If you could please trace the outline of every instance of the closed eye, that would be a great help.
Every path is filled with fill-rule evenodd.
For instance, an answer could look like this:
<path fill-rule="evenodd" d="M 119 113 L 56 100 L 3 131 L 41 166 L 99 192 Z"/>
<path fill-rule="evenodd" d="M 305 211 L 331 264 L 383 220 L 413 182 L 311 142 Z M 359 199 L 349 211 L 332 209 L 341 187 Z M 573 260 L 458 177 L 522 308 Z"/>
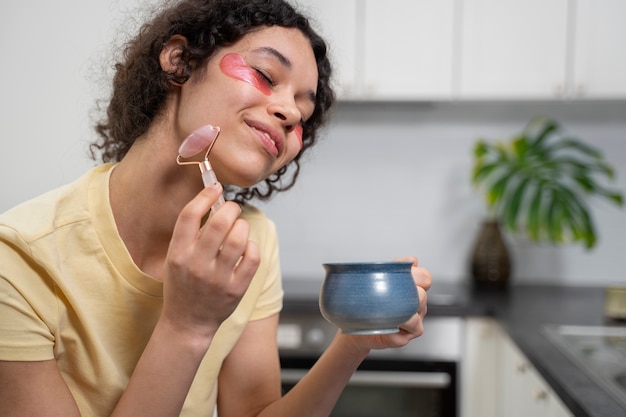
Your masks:
<path fill-rule="evenodd" d="M 275 86 L 275 83 L 272 78 L 262 71 L 256 68 L 255 69 L 255 70 L 258 76 L 266 83 L 270 86 Z"/>

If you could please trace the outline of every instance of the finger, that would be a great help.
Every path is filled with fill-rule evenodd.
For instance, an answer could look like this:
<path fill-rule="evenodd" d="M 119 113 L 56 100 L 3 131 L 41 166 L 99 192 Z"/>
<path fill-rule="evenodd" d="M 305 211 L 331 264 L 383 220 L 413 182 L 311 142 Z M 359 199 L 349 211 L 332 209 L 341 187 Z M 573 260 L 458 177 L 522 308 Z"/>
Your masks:
<path fill-rule="evenodd" d="M 393 259 L 393 261 L 398 262 L 411 262 L 413 263 L 413 267 L 417 267 L 418 265 L 418 260 L 417 258 L 413 256 L 408 256 L 410 257 L 401 257 Z"/>
<path fill-rule="evenodd" d="M 413 338 L 421 336 L 425 331 L 422 317 L 416 314 L 413 318 L 401 326 L 401 329 L 409 334 Z"/>
<path fill-rule="evenodd" d="M 400 327 L 400 332 L 393 334 L 387 335 L 388 339 L 390 343 L 389 346 L 398 347 L 403 346 L 407 344 L 412 340 L 420 336 L 424 333 L 424 327 L 422 319 L 419 315 L 415 314 L 411 319 L 404 323 Z"/>
<path fill-rule="evenodd" d="M 235 220 L 227 234 L 224 238 L 218 254 L 218 261 L 219 267 L 227 270 L 232 271 L 240 260 L 247 248 L 249 235 L 249 225 L 244 219 L 235 219 Z"/>
<path fill-rule="evenodd" d="M 418 292 L 419 304 L 418 308 L 416 312 L 407 322 L 403 323 L 400 327 L 402 335 L 410 335 L 411 338 L 417 337 L 422 335 L 424 331 L 423 320 L 426 314 L 427 310 L 427 292 L 422 288 L 418 286 Z"/>
<path fill-rule="evenodd" d="M 196 249 L 207 256 L 216 257 L 221 254 L 225 246 L 230 250 L 226 253 L 230 257 L 239 257 L 247 240 L 248 232 L 247 223 L 239 225 L 237 228 L 233 229 L 238 222 L 241 213 L 241 209 L 239 205 L 233 202 L 226 202 L 222 207 L 207 219 L 206 223 L 201 228 L 197 236 Z M 234 255 L 230 252 L 236 251 L 239 246 L 239 254 Z M 244 236 L 238 238 L 241 234 Z"/>
<path fill-rule="evenodd" d="M 418 287 L 418 292 L 419 304 L 417 312 L 418 315 L 423 318 L 426 315 L 427 311 L 428 295 L 426 291 L 426 290 L 421 287 Z"/>
<path fill-rule="evenodd" d="M 246 285 L 244 289 L 248 287 L 249 283 L 256 272 L 260 264 L 260 252 L 258 247 L 253 241 L 247 241 L 246 249 L 234 271 L 234 278 L 235 282 L 242 286 Z"/>
<path fill-rule="evenodd" d="M 430 289 L 432 282 L 432 277 L 430 273 L 427 269 L 420 267 L 412 267 L 412 274 L 416 285 L 426 290 Z"/>
<path fill-rule="evenodd" d="M 194 241 L 201 226 L 203 219 L 221 195 L 222 191 L 222 186 L 218 183 L 209 186 L 205 188 L 181 210 L 175 225 L 172 237 L 172 242 L 188 243 Z"/>

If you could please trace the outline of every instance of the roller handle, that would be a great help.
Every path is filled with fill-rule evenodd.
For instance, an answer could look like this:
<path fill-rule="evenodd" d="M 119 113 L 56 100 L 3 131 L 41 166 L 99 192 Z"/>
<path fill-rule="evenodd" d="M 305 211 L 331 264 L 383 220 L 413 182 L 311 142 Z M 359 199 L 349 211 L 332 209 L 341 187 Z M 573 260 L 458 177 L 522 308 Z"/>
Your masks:
<path fill-rule="evenodd" d="M 206 187 L 210 185 L 215 184 L 218 182 L 214 171 L 209 167 L 209 169 L 201 169 L 202 172 L 202 178 L 204 186 Z M 222 194 L 218 200 L 212 207 L 212 211 L 216 210 L 223 205 L 225 201 Z M 204 166 L 201 163 L 201 168 Z"/>

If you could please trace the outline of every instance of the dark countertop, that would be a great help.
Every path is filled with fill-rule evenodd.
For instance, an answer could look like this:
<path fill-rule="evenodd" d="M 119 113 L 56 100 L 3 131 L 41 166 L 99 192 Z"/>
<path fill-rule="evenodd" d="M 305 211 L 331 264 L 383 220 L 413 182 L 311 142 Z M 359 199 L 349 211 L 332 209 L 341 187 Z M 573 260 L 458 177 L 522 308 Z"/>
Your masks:
<path fill-rule="evenodd" d="M 593 287 L 515 286 L 505 294 L 472 294 L 469 299 L 474 307 L 483 307 L 486 313 L 495 317 L 542 376 L 576 417 L 626 417 L 626 409 L 550 340 L 546 336 L 544 332 L 547 325 L 579 325 L 600 326 L 607 325 L 603 314 L 604 298 L 604 288 Z"/>
<path fill-rule="evenodd" d="M 443 285 L 436 285 L 429 291 L 428 316 L 458 316 L 462 317 L 481 316 L 494 316 L 542 376 L 576 417 L 626 417 L 626 410 L 623 406 L 551 341 L 543 332 L 547 325 L 607 326 L 603 313 L 604 289 L 599 287 L 578 287 L 533 285 L 513 286 L 505 293 L 477 293 L 462 285 Z M 286 280 L 285 285 L 285 309 L 309 310 L 317 308 L 317 300 L 315 296 L 319 290 L 320 282 L 299 281 L 295 282 Z"/>

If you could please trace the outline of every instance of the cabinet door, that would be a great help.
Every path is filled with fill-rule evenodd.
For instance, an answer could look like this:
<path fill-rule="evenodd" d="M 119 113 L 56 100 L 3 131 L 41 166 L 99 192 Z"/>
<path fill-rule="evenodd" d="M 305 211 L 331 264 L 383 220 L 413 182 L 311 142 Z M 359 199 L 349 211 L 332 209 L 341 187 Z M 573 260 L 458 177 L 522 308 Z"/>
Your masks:
<path fill-rule="evenodd" d="M 527 400 L 524 387 L 524 376 L 528 369 L 529 364 L 524 359 L 514 346 L 510 343 L 506 337 L 502 337 L 501 350 L 502 354 L 500 372 L 500 384 L 499 411 L 498 415 L 510 417 L 522 417 L 526 415 L 527 409 Z"/>
<path fill-rule="evenodd" d="M 550 98 L 563 93 L 564 89 L 566 64 L 568 4 L 568 0 L 464 0 L 462 11 L 460 91 L 461 98 L 472 99 L 533 99 Z"/>
<path fill-rule="evenodd" d="M 531 368 L 525 378 L 525 386 L 527 398 L 527 416 L 532 415 L 536 416 L 555 417 L 571 417 L 572 415 L 552 389 L 547 384 L 537 371 Z"/>
<path fill-rule="evenodd" d="M 363 90 L 365 98 L 397 100 L 450 98 L 452 93 L 454 38 L 454 0 L 365 0 L 363 40 L 363 61 L 358 69 L 363 72 Z"/>
<path fill-rule="evenodd" d="M 547 417 L 570 417 L 571 413 L 569 411 L 528 360 L 508 337 L 502 337 L 502 352 L 501 383 L 500 411 L 499 415 L 510 417 L 542 416 Z"/>
<path fill-rule="evenodd" d="M 329 54 L 334 71 L 333 82 L 338 98 L 349 98 L 357 94 L 357 44 L 362 41 L 357 38 L 357 0 L 299 0 L 295 3 L 311 18 L 313 26 L 324 38 L 327 42 L 329 47 Z"/>
<path fill-rule="evenodd" d="M 572 91 L 572 95 L 576 97 L 601 98 L 622 98 L 626 96 L 626 26 L 623 21 L 626 16 L 626 2 L 622 0 L 579 0 L 576 4 L 574 40 L 574 61 Z"/>
<path fill-rule="evenodd" d="M 499 348 L 503 334 L 501 328 L 495 320 L 488 318 L 480 318 L 472 317 L 467 319 L 466 318 L 464 356 L 461 367 L 461 415 L 465 417 L 498 417 L 499 415 L 496 408 L 500 390 L 500 382 L 498 372 Z"/>

